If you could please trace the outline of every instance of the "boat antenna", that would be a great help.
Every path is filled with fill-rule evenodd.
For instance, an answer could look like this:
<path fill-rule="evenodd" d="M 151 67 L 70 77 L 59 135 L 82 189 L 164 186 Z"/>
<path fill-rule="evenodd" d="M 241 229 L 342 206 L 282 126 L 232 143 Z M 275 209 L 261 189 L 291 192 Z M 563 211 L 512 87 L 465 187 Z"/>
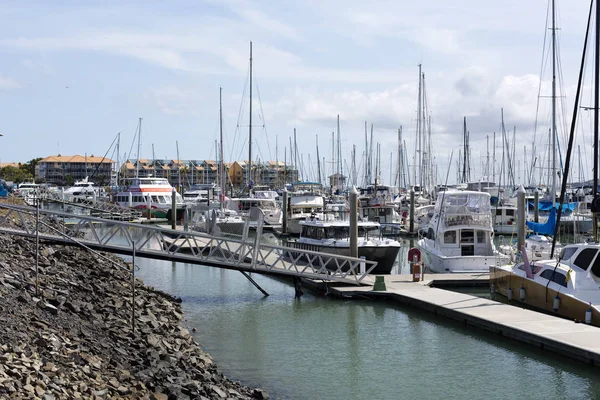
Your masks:
<path fill-rule="evenodd" d="M 564 173 L 562 179 L 561 191 L 557 216 L 557 221 L 554 230 L 550 258 L 554 258 L 554 251 L 560 223 L 561 213 L 567 185 L 567 180 L 570 164 L 571 155 L 575 133 L 581 90 L 585 64 L 586 53 L 594 0 L 591 0 L 582 56 L 574 105 L 573 115 L 570 132 L 566 156 Z M 594 140 L 594 187 L 593 191 L 594 199 L 594 204 L 596 199 L 598 179 L 598 162 L 597 158 L 598 154 L 597 142 L 598 138 L 598 110 L 599 80 L 600 60 L 598 52 L 600 45 L 600 24 L 598 24 L 600 13 L 600 2 L 596 1 L 596 41 L 595 66 L 596 70 L 595 75 L 595 94 L 594 115 L 595 119 Z M 595 214 L 593 212 L 594 230 L 594 240 L 597 240 L 597 230 Z"/>

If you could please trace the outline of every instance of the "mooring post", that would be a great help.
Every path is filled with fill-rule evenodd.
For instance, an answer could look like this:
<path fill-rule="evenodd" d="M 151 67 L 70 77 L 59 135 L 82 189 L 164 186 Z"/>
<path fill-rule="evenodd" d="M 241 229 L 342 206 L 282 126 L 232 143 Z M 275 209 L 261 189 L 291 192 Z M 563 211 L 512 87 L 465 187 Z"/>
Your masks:
<path fill-rule="evenodd" d="M 301 278 L 296 276 L 294 278 L 295 298 L 299 298 L 303 295 Z"/>
<path fill-rule="evenodd" d="M 518 216 L 518 233 L 517 252 L 520 253 L 523 249 L 525 242 L 525 192 L 526 194 L 524 187 L 521 185 L 517 191 L 517 204 L 518 208 L 517 212 Z"/>
<path fill-rule="evenodd" d="M 289 194 L 287 190 L 287 189 L 284 188 L 282 195 L 282 234 L 287 234 L 287 222 L 288 214 L 287 216 L 288 210 L 288 198 Z"/>
<path fill-rule="evenodd" d="M 34 199 L 36 206 L 36 224 L 35 228 L 36 236 L 36 247 L 35 266 L 36 280 L 35 278 L 36 296 L 39 296 L 39 205 L 39 200 L 36 193 L 34 195 Z"/>
<path fill-rule="evenodd" d="M 409 226 L 409 233 L 414 233 L 414 212 L 415 194 L 413 189 L 411 189 L 410 192 L 410 205 Z"/>
<path fill-rule="evenodd" d="M 135 270 L 136 266 L 135 264 L 136 258 L 136 254 L 135 241 L 132 241 L 132 284 L 131 282 L 132 288 L 132 312 L 131 319 L 132 331 L 135 331 Z"/>
<path fill-rule="evenodd" d="M 147 196 L 147 208 L 148 218 L 150 221 L 151 217 L 151 196 L 149 193 Z"/>
<path fill-rule="evenodd" d="M 350 192 L 349 200 L 350 204 L 350 257 L 358 258 L 358 205 L 357 207 L 358 199 L 358 192 L 355 186 Z"/>
<path fill-rule="evenodd" d="M 171 208 L 171 229 L 175 230 L 176 228 L 176 192 L 175 188 L 172 189 Z"/>
<path fill-rule="evenodd" d="M 539 221 L 539 192 L 536 188 L 534 194 L 534 220 L 537 224 Z"/>
<path fill-rule="evenodd" d="M 183 215 L 184 219 L 183 221 L 184 231 L 186 231 L 186 233 L 189 229 L 188 223 L 189 217 L 189 213 L 190 215 L 191 211 L 189 208 L 185 208 L 184 211 Z"/>

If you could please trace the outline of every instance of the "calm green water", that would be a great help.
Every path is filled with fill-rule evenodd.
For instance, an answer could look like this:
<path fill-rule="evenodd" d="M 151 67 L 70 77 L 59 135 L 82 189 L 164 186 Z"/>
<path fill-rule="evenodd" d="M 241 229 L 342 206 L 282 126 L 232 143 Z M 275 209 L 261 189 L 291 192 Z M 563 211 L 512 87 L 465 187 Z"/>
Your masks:
<path fill-rule="evenodd" d="M 274 399 L 514 399 L 585 399 L 600 398 L 600 369 L 580 363 L 432 315 L 427 312 L 386 302 L 347 300 L 316 296 L 309 293 L 295 300 L 293 287 L 285 282 L 254 274 L 253 278 L 271 295 L 266 298 L 239 273 L 207 267 L 153 260 L 138 259 L 139 276 L 148 284 L 182 298 L 187 327 L 196 327 L 196 339 L 211 355 L 226 375 L 245 384 L 265 388 Z M 398 269 L 403 271 L 406 267 L 400 262 Z"/>

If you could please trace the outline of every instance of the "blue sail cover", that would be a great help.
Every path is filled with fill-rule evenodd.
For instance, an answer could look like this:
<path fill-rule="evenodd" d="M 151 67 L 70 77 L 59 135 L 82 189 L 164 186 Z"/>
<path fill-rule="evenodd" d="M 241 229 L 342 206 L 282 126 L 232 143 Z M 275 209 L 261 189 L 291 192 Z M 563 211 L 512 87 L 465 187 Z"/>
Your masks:
<path fill-rule="evenodd" d="M 556 208 L 551 208 L 551 210 L 547 220 L 545 223 L 538 223 L 530 221 L 525 221 L 528 228 L 537 234 L 553 235 L 556 223 Z"/>
<path fill-rule="evenodd" d="M 552 202 L 548 201 L 540 201 L 538 207 L 539 211 L 548 211 L 552 209 Z M 577 204 L 576 202 L 574 202 L 570 203 L 562 204 L 562 213 L 566 213 L 568 211 L 572 211 L 576 208 Z M 529 205 L 530 209 L 534 209 L 534 203 L 530 202 L 529 201 Z M 557 209 L 558 207 L 558 203 L 554 208 Z"/>

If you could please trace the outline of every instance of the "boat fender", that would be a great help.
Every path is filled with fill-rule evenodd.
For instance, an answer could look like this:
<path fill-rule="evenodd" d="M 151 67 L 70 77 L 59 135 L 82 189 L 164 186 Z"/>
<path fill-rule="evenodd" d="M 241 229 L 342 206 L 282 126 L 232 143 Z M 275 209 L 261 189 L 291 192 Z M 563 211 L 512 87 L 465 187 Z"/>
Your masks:
<path fill-rule="evenodd" d="M 559 294 L 557 294 L 554 299 L 553 304 L 553 308 L 556 313 L 559 309 L 560 305 L 560 299 L 558 295 Z"/>
<path fill-rule="evenodd" d="M 525 300 L 526 291 L 524 287 L 522 286 L 520 289 L 519 293 L 520 295 L 520 300 L 523 301 Z"/>
<path fill-rule="evenodd" d="M 507 298 L 510 302 L 512 300 L 513 294 L 512 288 L 509 287 L 507 293 Z"/>
<path fill-rule="evenodd" d="M 591 324 L 592 318 L 591 302 L 587 309 L 585 315 L 585 323 L 587 324 Z"/>

